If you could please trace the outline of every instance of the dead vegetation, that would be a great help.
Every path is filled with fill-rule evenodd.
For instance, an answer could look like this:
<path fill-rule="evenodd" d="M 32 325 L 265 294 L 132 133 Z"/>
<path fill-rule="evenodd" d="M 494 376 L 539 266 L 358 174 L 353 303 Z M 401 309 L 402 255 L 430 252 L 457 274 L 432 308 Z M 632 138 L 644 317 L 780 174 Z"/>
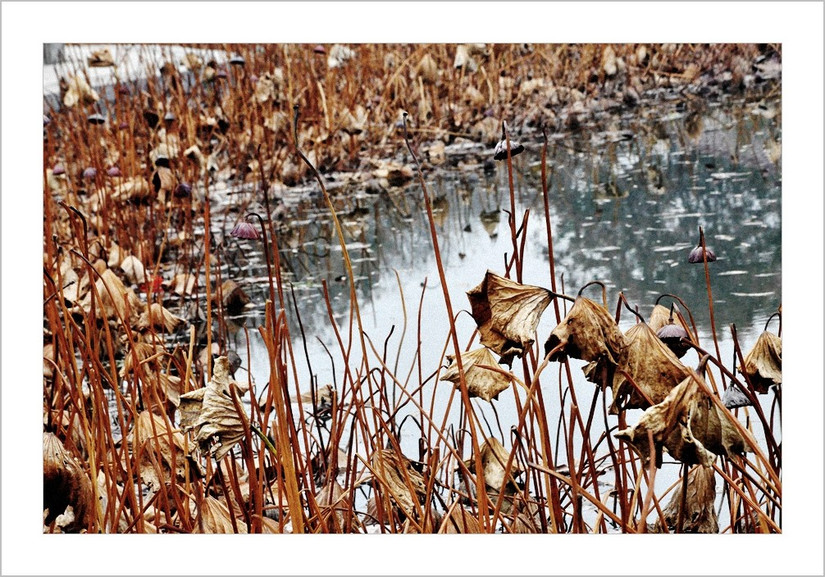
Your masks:
<path fill-rule="evenodd" d="M 781 418 L 781 333 L 765 333 L 746 357 L 737 346 L 739 373 L 701 345 L 697 329 L 677 309 L 655 310 L 648 323 L 619 296 L 639 321 L 623 334 L 603 292 L 602 302 L 557 291 L 551 229 L 547 229 L 550 264 L 547 288 L 521 283 L 528 214 L 516 215 L 511 157 L 539 153 L 546 171 L 546 131 L 578 131 L 596 116 L 670 98 L 686 102 L 754 91 L 762 96 L 779 92 L 779 53 L 773 45 L 223 45 L 190 52 L 182 63 L 156 59 L 146 80 L 92 88 L 84 66 L 65 69 L 58 102 L 48 101 L 44 123 L 44 532 L 318 533 L 779 532 L 781 527 L 781 445 L 775 409 Z M 387 188 L 419 177 L 444 288 L 433 204 L 421 174 L 444 161 L 444 146 L 476 145 L 492 159 L 494 148 L 510 174 L 509 251 L 502 271 L 483 271 L 465 303 L 445 301 L 450 319 L 443 366 L 395 368 L 362 327 L 352 265 L 326 176 L 340 172 L 371 173 Z M 277 191 L 317 184 L 340 243 L 352 314 L 343 326 L 334 318 L 327 285 L 321 293 L 338 341 L 339 385 L 325 387 L 298 379 L 294 346 L 307 336 L 293 333 L 287 314 L 291 286 L 282 279 L 281 244 L 298 234 L 278 206 Z M 221 245 L 202 229 L 213 219 L 210 192 L 240 190 L 234 233 L 266 256 L 268 293 L 258 330 L 267 347 L 269 379 L 263 386 L 234 380 L 238 354 L 226 348 L 226 311 L 244 310 L 253 300 L 233 279 L 221 278 Z M 487 434 L 474 402 L 492 403 L 508 387 L 517 395 L 518 421 L 502 439 Z M 669 499 L 652 487 L 664 453 L 683 464 L 680 485 Z M 592 401 L 577 398 L 569 366 L 568 357 L 587 360 L 586 378 L 597 385 Z M 454 324 L 459 308 L 470 310 L 478 331 L 462 341 Z M 441 379 L 454 391 L 445 408 L 421 393 Z M 420 441 L 417 455 L 403 453 L 401 428 L 413 426 Z M 554 387 L 567 402 L 556 423 L 544 408 Z M 672 346 L 692 348 L 703 354 L 700 368 L 686 367 Z M 705 268 L 711 309 L 709 258 L 702 233 L 698 256 L 684 255 Z M 539 317 L 555 313 L 557 326 L 549 336 L 536 334 Z M 92 55 L 89 67 L 113 67 L 117 51 Z M 735 409 L 726 408 L 726 390 L 738 390 L 746 399 Z M 445 427 L 445 417 L 455 405 L 460 412 L 460 427 Z M 607 433 L 594 439 L 590 427 L 601 414 Z M 672 343 L 657 333 L 669 324 L 681 330 Z M 544 143 L 542 150 L 516 144 L 528 134 Z M 724 526 L 717 520 L 717 491 L 728 514 Z M 771 413 L 765 416 L 759 396 L 772 395 Z M 630 408 L 645 409 L 635 424 L 626 420 Z M 257 220 L 240 217 L 262 203 Z M 552 208 L 543 178 L 547 223 Z M 413 416 L 399 420 L 402 406 Z"/>

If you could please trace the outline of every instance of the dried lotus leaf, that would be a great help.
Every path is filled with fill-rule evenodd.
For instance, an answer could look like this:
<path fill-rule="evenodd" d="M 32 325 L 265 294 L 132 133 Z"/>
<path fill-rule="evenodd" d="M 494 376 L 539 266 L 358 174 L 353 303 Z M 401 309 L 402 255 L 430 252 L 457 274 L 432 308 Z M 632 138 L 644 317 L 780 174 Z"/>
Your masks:
<path fill-rule="evenodd" d="M 182 323 L 183 319 L 174 315 L 167 309 L 158 303 L 151 303 L 141 315 L 137 323 L 137 328 L 141 330 L 146 330 L 150 328 L 163 329 L 169 334 Z"/>
<path fill-rule="evenodd" d="M 138 464 L 138 471 L 141 478 L 153 491 L 157 491 L 161 483 L 168 484 L 172 482 L 172 468 L 174 463 L 174 475 L 177 480 L 185 479 L 187 468 L 191 476 L 200 477 L 202 472 L 198 463 L 191 454 L 192 446 L 187 443 L 180 431 L 170 429 L 163 417 L 144 410 L 138 415 L 134 427 L 127 437 Z"/>
<path fill-rule="evenodd" d="M 716 494 L 716 483 L 714 470 L 708 467 L 696 466 L 688 473 L 687 491 L 684 500 L 684 511 L 681 531 L 685 533 L 708 534 L 715 534 L 719 533 L 718 517 L 714 505 Z M 653 529 L 654 532 L 661 533 L 678 530 L 679 511 L 682 506 L 683 500 L 681 483 L 679 489 L 674 492 L 673 496 L 663 511 L 667 526 L 663 526 L 661 518 L 657 519 Z"/>
<path fill-rule="evenodd" d="M 436 82 L 438 78 L 438 66 L 436 62 L 428 52 L 423 57 L 416 68 L 416 74 L 426 83 L 432 84 Z"/>
<path fill-rule="evenodd" d="M 684 463 L 711 466 L 718 454 L 729 455 L 741 453 L 745 450 L 745 443 L 735 426 L 730 421 L 733 417 L 720 409 L 699 385 L 698 376 L 692 374 L 672 389 L 663 401 L 645 410 L 637 424 L 617 432 L 615 437 L 629 441 L 640 454 L 646 466 L 650 459 L 648 432 L 652 432 L 656 467 L 662 467 L 662 450 L 666 449 L 672 457 Z"/>
<path fill-rule="evenodd" d="M 456 503 L 450 509 L 441 522 L 438 532 L 440 534 L 475 534 L 482 533 L 478 518 L 465 508 Z"/>
<path fill-rule="evenodd" d="M 675 355 L 656 335 L 646 323 L 637 323 L 626 331 L 625 336 L 626 347 L 613 380 L 613 391 L 614 399 L 610 409 L 610 414 L 617 414 L 619 410 L 639 408 L 645 409 L 651 406 L 645 396 L 655 405 L 663 401 L 671 390 L 688 376 L 688 370 Z M 622 370 L 629 375 L 644 395 L 623 375 Z"/>
<path fill-rule="evenodd" d="M 479 450 L 485 483 L 490 488 L 496 491 L 503 491 L 507 494 L 514 494 L 518 489 L 513 474 L 522 471 L 514 459 L 511 465 L 510 473 L 506 474 L 505 467 L 510 455 L 500 442 L 495 437 L 489 437 L 482 445 Z M 474 470 L 474 457 L 464 462 L 470 470 Z"/>
<path fill-rule="evenodd" d="M 426 495 L 426 483 L 422 475 L 413 468 L 409 459 L 390 450 L 377 450 L 374 455 L 372 461 L 372 468 L 374 472 L 373 483 L 380 482 L 383 489 L 387 491 L 391 499 L 406 517 L 416 517 L 415 511 L 421 510 L 421 503 Z"/>
<path fill-rule="evenodd" d="M 78 532 L 84 529 L 91 529 L 95 521 L 94 499 L 91 480 L 82 466 L 72 454 L 66 450 L 63 444 L 56 435 L 47 432 L 43 434 L 43 508 L 49 510 L 44 522 L 48 526 L 70 507 L 73 514 L 73 520 L 66 519 L 61 528 L 66 532 Z"/>
<path fill-rule="evenodd" d="M 487 366 L 500 367 L 497 361 L 486 346 L 473 351 L 461 353 L 461 359 L 468 391 L 470 397 L 479 397 L 489 402 L 510 386 L 510 379 L 502 373 L 483 367 Z M 443 374 L 440 380 L 453 382 L 458 388 L 460 381 L 460 377 L 457 363 L 451 359 L 452 363 Z"/>
<path fill-rule="evenodd" d="M 753 348 L 744 358 L 744 364 L 740 371 L 747 376 L 756 391 L 763 394 L 767 393 L 771 385 L 781 385 L 782 381 L 782 346 L 780 337 L 765 330 L 759 337 Z"/>
<path fill-rule="evenodd" d="M 244 426 L 231 398 L 230 388 L 233 382 L 230 377 L 230 362 L 226 356 L 215 359 L 212 378 L 206 387 L 180 396 L 181 426 L 184 431 L 194 429 L 194 437 L 203 450 L 211 452 L 217 461 L 221 459 L 244 437 Z M 196 409 L 197 417 L 193 419 Z"/>
<path fill-rule="evenodd" d="M 113 271 L 106 268 L 95 283 L 96 292 L 100 299 L 96 304 L 98 316 L 104 315 L 110 320 L 120 319 L 133 325 L 142 311 L 143 304 L 137 296 L 131 289 L 126 287 Z M 92 292 L 90 290 L 80 305 L 87 313 L 91 311 Z"/>
<path fill-rule="evenodd" d="M 654 307 L 648 320 L 648 324 L 655 333 L 664 326 L 668 324 L 670 319 L 670 309 L 657 303 Z M 674 321 L 676 318 L 676 311 L 678 310 L 674 305 Z"/>
<path fill-rule="evenodd" d="M 501 356 L 501 362 L 510 365 L 514 356 L 522 357 L 525 349 L 532 345 L 536 329 L 541 315 L 552 299 L 551 292 L 541 287 L 524 285 L 487 271 L 484 279 L 481 284 L 467 292 L 470 301 L 473 317 L 477 324 L 482 344 L 488 347 Z"/>
<path fill-rule="evenodd" d="M 564 356 L 595 362 L 617 364 L 626 346 L 625 339 L 614 320 L 604 307 L 587 298 L 578 296 L 567 315 L 551 333 L 545 345 L 545 355 L 555 349 L 555 351 L 549 360 L 556 360 Z"/>
<path fill-rule="evenodd" d="M 146 282 L 145 267 L 137 257 L 133 255 L 129 255 L 119 264 L 129 282 L 135 284 L 141 284 Z"/>
<path fill-rule="evenodd" d="M 207 534 L 232 534 L 236 533 L 243 534 L 247 534 L 246 524 L 241 521 L 236 521 L 233 528 L 232 518 L 229 510 L 225 504 L 217 498 L 211 496 L 207 496 L 200 502 L 200 514 L 198 517 L 198 523 L 195 532 Z"/>

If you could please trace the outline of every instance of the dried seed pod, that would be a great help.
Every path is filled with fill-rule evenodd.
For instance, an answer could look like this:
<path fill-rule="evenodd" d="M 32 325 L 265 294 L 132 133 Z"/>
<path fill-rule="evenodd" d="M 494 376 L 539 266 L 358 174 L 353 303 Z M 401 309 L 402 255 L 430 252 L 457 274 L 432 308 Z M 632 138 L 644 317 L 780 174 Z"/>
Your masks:
<path fill-rule="evenodd" d="M 702 227 L 699 227 L 700 239 L 697 245 L 690 253 L 688 259 L 688 263 L 703 263 L 705 259 L 709 262 L 713 262 L 716 261 L 716 254 L 708 247 L 704 241 L 704 233 Z"/>
<path fill-rule="evenodd" d="M 765 330 L 758 338 L 756 343 L 749 353 L 744 357 L 744 365 L 739 371 L 747 376 L 758 393 L 765 394 L 772 385 L 780 386 L 782 382 L 782 346 L 781 339 L 776 335 Z"/>
<path fill-rule="evenodd" d="M 494 160 L 506 160 L 507 156 L 507 141 L 503 139 L 496 143 L 494 150 Z M 510 153 L 511 157 L 515 156 L 524 151 L 524 147 L 520 142 L 510 139 Z"/>
<path fill-rule="evenodd" d="M 488 348 L 483 347 L 473 351 L 461 353 L 461 360 L 465 375 L 465 380 L 470 397 L 480 397 L 489 402 L 509 387 L 510 379 L 501 373 L 482 366 L 500 367 L 498 363 Z M 451 363 L 440 380 L 453 382 L 458 388 L 460 381 L 460 377 L 457 364 L 452 356 L 447 356 Z"/>
<path fill-rule="evenodd" d="M 646 397 L 656 404 L 662 402 L 671 390 L 688 376 L 689 371 L 669 348 L 661 342 L 646 323 L 636 323 L 624 334 L 626 347 L 619 362 L 619 368 L 613 380 L 613 390 L 614 398 L 610 410 L 611 414 L 617 414 L 620 410 L 638 408 L 645 409 L 651 406 Z M 642 393 L 628 381 L 623 372 L 629 374 Z"/>
<path fill-rule="evenodd" d="M 99 125 L 106 123 L 106 117 L 98 113 L 94 113 L 87 116 L 87 120 L 90 124 Z"/>
<path fill-rule="evenodd" d="M 501 355 L 501 362 L 510 365 L 514 356 L 521 357 L 526 349 L 533 344 L 535 332 L 541 315 L 552 299 L 552 294 L 549 290 L 536 286 L 524 285 L 487 271 L 484 279 L 481 284 L 467 292 L 470 301 L 473 317 L 477 324 L 481 337 L 481 343 Z"/>
<path fill-rule="evenodd" d="M 726 408 L 733 409 L 751 405 L 752 404 L 749 399 L 741 389 L 735 384 L 731 384 L 724 392 L 722 396 L 722 401 Z"/>
<path fill-rule="evenodd" d="M 657 331 L 656 336 L 674 353 L 677 358 L 682 358 L 690 349 L 690 337 L 686 330 L 680 325 L 673 322 L 673 318 L 670 317 L 669 322 Z"/>
<path fill-rule="evenodd" d="M 242 311 L 247 304 L 252 301 L 246 293 L 235 280 L 229 279 L 222 283 L 220 291 L 215 293 L 212 300 L 216 304 L 220 302 L 221 294 L 223 307 L 231 314 L 236 314 Z"/>

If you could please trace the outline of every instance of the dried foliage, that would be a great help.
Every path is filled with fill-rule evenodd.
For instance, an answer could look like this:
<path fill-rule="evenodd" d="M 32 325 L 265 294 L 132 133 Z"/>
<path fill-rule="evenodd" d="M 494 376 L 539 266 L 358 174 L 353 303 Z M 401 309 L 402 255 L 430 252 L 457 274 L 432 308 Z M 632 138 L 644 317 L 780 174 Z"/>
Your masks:
<path fill-rule="evenodd" d="M 676 531 L 685 533 L 718 534 L 719 530 L 718 515 L 714 506 L 716 495 L 716 483 L 715 474 L 712 468 L 701 466 L 697 466 L 692 468 L 688 475 L 687 492 L 683 493 L 681 485 L 670 500 L 664 510 L 665 526 L 662 522 L 661 518 L 657 518 L 652 531 L 658 533 Z M 678 526 L 681 518 L 681 527 Z"/>
<path fill-rule="evenodd" d="M 484 280 L 476 287 L 467 292 L 470 301 L 473 317 L 477 324 L 482 344 L 491 349 L 501 356 L 501 362 L 510 365 L 514 356 L 521 357 L 525 349 L 531 346 L 535 339 L 535 333 L 541 314 L 551 301 L 551 293 L 546 289 L 534 286 L 524 285 L 487 271 Z"/>
<path fill-rule="evenodd" d="M 93 527 L 96 515 L 94 496 L 91 481 L 88 474 L 71 453 L 67 451 L 60 440 L 52 432 L 43 434 L 43 491 L 44 499 L 43 506 L 48 512 L 44 520 L 44 525 L 49 525 L 66 512 L 67 508 L 71 508 L 70 519 L 60 525 L 63 532 L 75 532 L 86 531 Z"/>
<path fill-rule="evenodd" d="M 730 420 L 734 418 L 714 403 L 703 390 L 698 381 L 699 376 L 691 375 L 674 388 L 661 403 L 652 406 L 643 413 L 637 424 L 617 432 L 615 437 L 629 441 L 642 457 L 646 465 L 653 455 L 657 468 L 662 466 L 662 452 L 664 448 L 675 459 L 689 465 L 698 464 L 710 467 L 718 455 L 733 456 L 745 452 L 745 441 Z M 651 455 L 648 433 L 652 433 L 653 451 Z"/>
<path fill-rule="evenodd" d="M 782 346 L 781 339 L 773 333 L 765 331 L 760 335 L 751 351 L 745 357 L 743 367 L 739 370 L 748 376 L 756 391 L 763 394 L 767 392 L 772 385 L 778 386 L 782 384 Z"/>
<path fill-rule="evenodd" d="M 240 390 L 237 383 L 230 378 L 230 362 L 226 356 L 215 359 L 212 378 L 206 387 L 180 396 L 181 427 L 184 431 L 193 430 L 195 440 L 204 451 L 214 455 L 216 460 L 222 459 L 244 436 L 244 426 L 232 400 L 230 388 L 234 386 Z"/>
<path fill-rule="evenodd" d="M 465 380 L 470 397 L 479 397 L 489 402 L 496 398 L 503 391 L 509 388 L 510 380 L 506 375 L 486 367 L 500 368 L 496 359 L 487 347 L 468 352 L 461 353 L 461 359 Z M 450 381 L 458 388 L 460 381 L 460 377 L 457 364 L 452 356 L 448 356 L 450 364 L 441 377 L 441 381 Z"/>
<path fill-rule="evenodd" d="M 545 344 L 545 355 L 555 350 L 549 360 L 557 360 L 566 356 L 602 364 L 617 365 L 627 345 L 624 338 L 615 321 L 604 307 L 587 298 L 579 296 L 566 316 L 552 332 Z"/>
<path fill-rule="evenodd" d="M 663 401 L 671 390 L 688 376 L 688 371 L 669 348 L 665 346 L 646 323 L 637 323 L 627 330 L 624 336 L 626 347 L 620 358 L 619 369 L 613 380 L 613 392 L 614 398 L 609 412 L 616 414 L 619 410 L 636 408 L 647 409 L 651 404 L 657 404 Z M 637 386 L 632 385 L 625 375 L 629 376 Z"/>

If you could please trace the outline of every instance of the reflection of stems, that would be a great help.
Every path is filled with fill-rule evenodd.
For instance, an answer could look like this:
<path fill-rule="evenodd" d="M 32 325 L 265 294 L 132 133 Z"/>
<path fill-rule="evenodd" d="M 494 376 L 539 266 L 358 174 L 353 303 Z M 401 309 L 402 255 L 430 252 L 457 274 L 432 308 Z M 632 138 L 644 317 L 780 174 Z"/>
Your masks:
<path fill-rule="evenodd" d="M 702 249 L 703 262 L 705 273 L 708 296 L 710 318 L 711 330 L 716 352 L 717 358 L 721 359 L 720 351 L 716 332 L 715 323 L 713 303 L 707 255 L 707 250 L 703 230 L 701 226 L 699 227 L 700 235 L 700 242 Z M 724 372 L 722 378 L 723 389 L 726 388 Z M 711 380 L 715 392 L 718 394 L 718 390 L 716 389 L 715 382 Z"/>

